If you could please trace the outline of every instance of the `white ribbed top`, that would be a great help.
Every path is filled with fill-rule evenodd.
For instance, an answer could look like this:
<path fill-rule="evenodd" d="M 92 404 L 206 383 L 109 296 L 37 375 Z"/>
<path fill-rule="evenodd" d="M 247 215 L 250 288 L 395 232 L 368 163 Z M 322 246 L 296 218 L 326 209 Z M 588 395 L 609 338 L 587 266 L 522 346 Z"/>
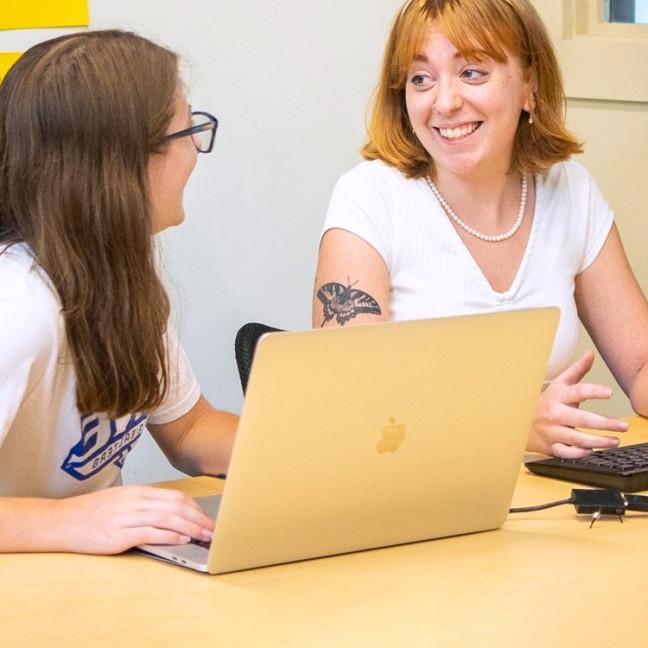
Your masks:
<path fill-rule="evenodd" d="M 554 165 L 549 171 L 536 177 L 536 203 L 531 233 L 525 254 L 512 285 L 504 292 L 496 292 L 488 282 L 425 181 L 407 179 L 400 172 L 380 161 L 362 163 L 341 177 L 333 192 L 322 233 L 332 228 L 345 229 L 364 239 L 378 251 L 390 271 L 392 287 L 390 310 L 394 320 L 425 318 L 549 306 L 558 306 L 561 311 L 561 318 L 548 369 L 547 379 L 552 379 L 569 365 L 575 353 L 578 339 L 578 319 L 574 298 L 574 280 L 596 257 L 606 239 L 613 222 L 613 214 L 588 172 L 579 163 L 567 162 Z"/>

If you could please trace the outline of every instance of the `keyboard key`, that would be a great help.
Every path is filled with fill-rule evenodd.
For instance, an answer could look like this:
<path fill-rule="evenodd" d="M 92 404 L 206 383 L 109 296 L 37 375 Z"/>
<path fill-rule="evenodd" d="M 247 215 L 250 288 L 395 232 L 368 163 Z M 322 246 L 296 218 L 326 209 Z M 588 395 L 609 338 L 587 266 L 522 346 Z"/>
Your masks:
<path fill-rule="evenodd" d="M 544 476 L 606 488 L 616 488 L 625 492 L 634 492 L 648 489 L 648 443 L 642 443 L 618 448 L 596 451 L 586 457 L 579 459 L 566 459 L 553 458 L 537 461 L 530 461 L 525 464 L 530 471 Z"/>

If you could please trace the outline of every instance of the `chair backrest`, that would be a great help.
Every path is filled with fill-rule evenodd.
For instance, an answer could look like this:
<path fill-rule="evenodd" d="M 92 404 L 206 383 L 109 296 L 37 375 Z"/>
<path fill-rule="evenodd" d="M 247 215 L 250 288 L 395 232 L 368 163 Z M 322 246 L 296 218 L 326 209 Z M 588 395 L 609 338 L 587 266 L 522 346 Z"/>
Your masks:
<path fill-rule="evenodd" d="M 259 323 L 251 322 L 242 326 L 237 333 L 235 340 L 235 355 L 240 379 L 243 392 L 245 394 L 256 347 L 258 341 L 263 334 L 282 331 L 283 330 Z"/>

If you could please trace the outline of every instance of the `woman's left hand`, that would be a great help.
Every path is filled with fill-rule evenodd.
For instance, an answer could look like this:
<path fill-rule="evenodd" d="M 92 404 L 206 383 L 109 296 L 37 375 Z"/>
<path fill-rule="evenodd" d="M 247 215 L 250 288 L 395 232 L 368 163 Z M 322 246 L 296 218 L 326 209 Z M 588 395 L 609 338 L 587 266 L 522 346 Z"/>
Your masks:
<path fill-rule="evenodd" d="M 619 445 L 618 437 L 591 434 L 579 431 L 575 428 L 585 428 L 617 432 L 622 432 L 628 430 L 628 423 L 620 419 L 607 417 L 579 409 L 581 403 L 589 399 L 609 399 L 612 393 L 611 388 L 601 385 L 581 382 L 592 366 L 594 359 L 593 352 L 587 351 L 582 358 L 568 368 L 548 385 L 539 398 L 527 447 L 529 451 L 552 455 L 563 458 L 579 458 L 591 453 L 592 449 L 615 447 Z"/>

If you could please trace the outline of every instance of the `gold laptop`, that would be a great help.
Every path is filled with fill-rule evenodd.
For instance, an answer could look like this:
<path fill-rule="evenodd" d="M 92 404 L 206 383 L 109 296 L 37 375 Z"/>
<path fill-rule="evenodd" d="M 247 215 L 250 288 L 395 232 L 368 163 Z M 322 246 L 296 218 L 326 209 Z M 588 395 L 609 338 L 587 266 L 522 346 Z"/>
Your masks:
<path fill-rule="evenodd" d="M 264 335 L 258 345 L 223 496 L 211 498 L 217 528 L 210 549 L 194 545 L 144 547 L 161 558 L 213 574 L 493 529 L 501 526 L 507 516 L 559 316 L 555 308 L 498 313 Z"/>

